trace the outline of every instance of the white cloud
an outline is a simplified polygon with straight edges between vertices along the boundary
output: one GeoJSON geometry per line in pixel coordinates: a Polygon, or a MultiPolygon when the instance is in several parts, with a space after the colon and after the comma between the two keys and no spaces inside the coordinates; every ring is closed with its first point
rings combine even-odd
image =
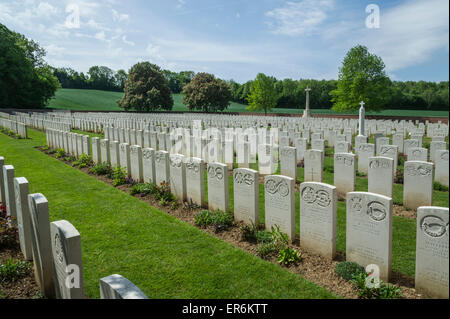
{"type": "Polygon", "coordinates": [[[122,14],[113,9],[112,8],[113,20],[116,21],[120,22],[129,20],[129,15],[127,14],[122,14]]]}
{"type": "Polygon", "coordinates": [[[126,44],[130,45],[131,46],[135,46],[135,43],[132,41],[128,41],[125,35],[123,36],[122,37],[122,41],[126,44]]]}
{"type": "Polygon", "coordinates": [[[104,31],[101,31],[97,33],[94,36],[94,38],[102,41],[106,41],[106,36],[104,31]]]}
{"type": "Polygon", "coordinates": [[[303,0],[298,2],[287,2],[283,7],[277,8],[267,12],[266,16],[272,20],[267,23],[272,30],[273,33],[291,36],[295,36],[309,34],[317,30],[317,27],[327,19],[327,12],[334,8],[334,0],[303,0]]]}
{"type": "Polygon", "coordinates": [[[449,42],[449,24],[448,20],[449,4],[449,0],[430,0],[426,1],[414,0],[405,3],[390,10],[383,14],[383,10],[381,8],[380,25],[380,29],[367,29],[362,40],[368,47],[371,51],[381,56],[386,65],[388,71],[396,70],[419,64],[429,60],[432,54],[437,50],[443,48],[448,48],[449,42]]]}
{"type": "Polygon", "coordinates": [[[62,55],[65,51],[65,49],[64,48],[54,44],[50,44],[50,45],[44,47],[44,48],[46,51],[48,56],[58,57],[62,56],[62,55]]]}
{"type": "Polygon", "coordinates": [[[45,17],[47,18],[57,14],[58,12],[57,8],[54,7],[47,2],[40,2],[36,10],[36,12],[37,16],[41,17],[45,17]]]}
{"type": "Polygon", "coordinates": [[[178,9],[183,7],[186,3],[186,0],[177,0],[177,3],[176,8],[178,8],[178,9]]]}

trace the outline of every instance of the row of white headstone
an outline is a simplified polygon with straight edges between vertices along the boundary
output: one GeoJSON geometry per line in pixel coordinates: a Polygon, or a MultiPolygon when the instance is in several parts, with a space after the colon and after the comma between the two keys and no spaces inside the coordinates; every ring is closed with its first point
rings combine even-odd
{"type": "MultiPolygon", "coordinates": [[[[43,295],[47,298],[68,299],[85,299],[82,261],[81,240],[80,234],[72,224],[65,220],[50,222],[49,211],[49,204],[45,196],[39,193],[31,194],[28,181],[25,177],[15,177],[14,166],[5,164],[5,158],[0,156],[0,201],[6,208],[7,215],[9,219],[9,227],[18,227],[20,247],[25,260],[34,262],[34,275],[43,295]]],[[[100,294],[102,299],[143,299],[147,298],[137,287],[125,278],[119,275],[113,275],[100,279],[100,294]]]]}
{"type": "MultiPolygon", "coordinates": [[[[380,279],[389,281],[391,270],[392,228],[393,205],[392,197],[380,194],[386,187],[385,175],[376,170],[389,168],[390,176],[393,180],[393,159],[373,156],[370,163],[369,177],[374,181],[369,183],[369,192],[345,192],[347,203],[347,260],[354,261],[362,265],[376,264],[380,269],[380,279]]],[[[182,155],[133,146],[115,141],[102,140],[99,144],[93,142],[93,154],[97,154],[96,161],[101,162],[103,158],[109,158],[110,164],[126,167],[131,177],[140,182],[169,183],[172,191],[180,200],[191,200],[201,206],[205,205],[205,192],[203,179],[205,164],[201,158],[186,158],[182,155]],[[108,143],[115,145],[115,150],[108,155],[108,143]]],[[[426,292],[430,296],[445,297],[445,286],[448,292],[448,269],[447,280],[436,278],[437,274],[443,272],[448,264],[448,208],[432,207],[428,205],[419,205],[418,212],[416,275],[417,290],[426,292]]],[[[300,244],[305,247],[328,258],[334,258],[336,250],[337,187],[319,182],[303,182],[300,191],[300,244]]],[[[265,201],[265,226],[269,230],[276,224],[291,240],[295,240],[295,180],[291,177],[280,175],[270,175],[264,177],[265,201]]],[[[257,224],[259,220],[259,172],[248,168],[239,168],[233,170],[234,194],[234,220],[257,224]]],[[[228,165],[220,163],[207,163],[208,209],[229,211],[228,165]]],[[[421,178],[429,163],[411,161],[404,167],[406,172],[416,178],[421,178]]],[[[318,156],[311,162],[318,163],[323,162],[323,151],[307,150],[318,156]]],[[[346,154],[336,154],[337,161],[344,165],[349,164],[346,154]]],[[[423,180],[408,180],[409,185],[420,185],[415,190],[423,188],[423,180]]],[[[425,186],[432,191],[432,183],[425,186]]],[[[355,174],[354,162],[351,171],[355,174]]]]}
{"type": "Polygon", "coordinates": [[[12,131],[16,134],[24,138],[28,138],[27,126],[24,124],[20,122],[10,120],[6,119],[0,117],[0,128],[3,128],[8,129],[12,131]]]}

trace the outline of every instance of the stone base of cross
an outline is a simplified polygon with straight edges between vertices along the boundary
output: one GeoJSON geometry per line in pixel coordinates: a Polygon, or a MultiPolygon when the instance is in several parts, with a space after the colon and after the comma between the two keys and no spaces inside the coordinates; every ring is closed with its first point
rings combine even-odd
{"type": "Polygon", "coordinates": [[[303,118],[307,118],[311,117],[311,113],[309,109],[305,109],[307,110],[304,110],[303,114],[303,118]]]}

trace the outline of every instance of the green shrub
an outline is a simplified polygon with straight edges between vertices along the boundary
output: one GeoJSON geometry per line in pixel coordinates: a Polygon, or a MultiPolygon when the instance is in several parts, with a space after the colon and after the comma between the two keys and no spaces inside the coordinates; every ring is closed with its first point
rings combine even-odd
{"type": "Polygon", "coordinates": [[[95,165],[90,169],[90,173],[97,175],[110,175],[112,170],[110,164],[106,162],[102,162],[104,163],[99,163],[95,165]]]}
{"type": "Polygon", "coordinates": [[[255,236],[258,243],[268,243],[273,241],[273,238],[272,233],[264,230],[260,231],[258,231],[255,236]]]}
{"type": "Polygon", "coordinates": [[[394,183],[399,184],[403,184],[404,182],[404,172],[403,168],[399,167],[397,167],[397,171],[396,171],[394,179],[394,183]]]}
{"type": "Polygon", "coordinates": [[[195,224],[200,227],[204,228],[207,226],[212,224],[213,223],[212,212],[208,210],[202,210],[196,215],[195,220],[195,224]]]}
{"type": "Polygon", "coordinates": [[[81,168],[88,167],[93,165],[93,161],[91,157],[91,156],[88,155],[83,153],[84,154],[81,154],[77,161],[73,162],[72,165],[81,168]]]}
{"type": "Polygon", "coordinates": [[[433,189],[437,191],[441,191],[448,192],[449,190],[449,188],[447,186],[443,185],[438,182],[434,182],[433,189]]]}
{"type": "Polygon", "coordinates": [[[65,157],[64,160],[68,162],[75,162],[77,160],[75,156],[71,155],[69,155],[65,157]]]}
{"type": "Polygon", "coordinates": [[[213,224],[215,227],[215,231],[218,232],[225,230],[232,226],[233,222],[233,215],[229,213],[223,211],[217,210],[212,214],[213,220],[213,224]]]}
{"type": "Polygon", "coordinates": [[[241,236],[241,239],[248,242],[256,242],[256,235],[258,232],[258,228],[252,221],[251,225],[247,224],[244,224],[239,228],[241,236]]]}
{"type": "Polygon", "coordinates": [[[359,275],[359,274],[364,272],[365,274],[365,268],[360,265],[354,262],[350,262],[344,261],[346,262],[341,262],[337,264],[335,268],[335,273],[336,271],[337,275],[348,281],[352,280],[354,275],[359,275]]]}
{"type": "Polygon", "coordinates": [[[126,180],[127,176],[126,169],[119,166],[117,166],[112,169],[110,174],[109,176],[113,181],[113,186],[117,186],[121,185],[126,184],[126,180]]]}
{"type": "Polygon", "coordinates": [[[366,282],[368,275],[365,271],[357,275],[354,275],[351,281],[357,289],[359,298],[364,299],[394,299],[401,298],[402,296],[400,288],[394,285],[390,284],[385,284],[380,279],[379,287],[367,287],[366,282]]]}
{"type": "Polygon", "coordinates": [[[66,153],[64,149],[60,148],[61,149],[57,149],[55,156],[55,157],[59,159],[60,158],[62,158],[66,156],[66,153]]]}
{"type": "Polygon", "coordinates": [[[14,282],[26,275],[30,272],[31,268],[30,263],[23,261],[16,261],[11,258],[6,261],[6,264],[0,264],[0,282],[14,282]]]}
{"type": "Polygon", "coordinates": [[[175,196],[171,193],[170,185],[167,183],[163,182],[159,185],[161,186],[157,187],[156,192],[154,195],[157,201],[158,200],[159,200],[161,205],[165,206],[172,202],[176,200],[175,196]]]}
{"type": "Polygon", "coordinates": [[[271,230],[273,230],[271,232],[273,240],[280,250],[287,247],[289,240],[288,235],[282,232],[281,231],[279,226],[277,225],[273,226],[272,226],[271,230]]]}
{"type": "Polygon", "coordinates": [[[260,243],[257,247],[256,252],[258,256],[264,259],[268,259],[270,257],[275,255],[278,251],[278,249],[276,245],[273,241],[265,243],[260,243]]]}
{"type": "Polygon", "coordinates": [[[295,264],[301,261],[301,254],[296,250],[292,248],[288,247],[287,248],[281,249],[279,252],[278,259],[278,263],[283,264],[281,265],[289,266],[293,264],[295,264]]]}
{"type": "Polygon", "coordinates": [[[131,187],[130,194],[132,195],[139,194],[143,196],[150,194],[154,194],[158,192],[157,187],[155,184],[151,183],[142,183],[140,184],[136,184],[131,187]]]}

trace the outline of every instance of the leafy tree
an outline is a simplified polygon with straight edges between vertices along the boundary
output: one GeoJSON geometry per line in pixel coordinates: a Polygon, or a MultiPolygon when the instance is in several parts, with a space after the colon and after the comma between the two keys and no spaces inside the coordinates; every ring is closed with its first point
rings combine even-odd
{"type": "Polygon", "coordinates": [[[223,111],[228,107],[231,96],[230,87],[225,81],[215,78],[214,75],[206,73],[197,73],[189,84],[185,85],[182,92],[185,96],[183,98],[183,103],[191,110],[201,110],[205,112],[212,112],[223,111]]]}
{"type": "Polygon", "coordinates": [[[125,72],[126,71],[121,69],[117,71],[115,75],[115,86],[121,90],[123,91],[125,86],[125,83],[127,79],[127,73],[125,72]]]}
{"type": "Polygon", "coordinates": [[[174,101],[168,85],[168,82],[159,66],[152,64],[149,62],[143,62],[135,64],[130,70],[128,77],[125,83],[123,100],[118,101],[119,106],[123,108],[127,111],[133,109],[137,111],[143,111],[168,110],[172,109],[174,101]]]}
{"type": "Polygon", "coordinates": [[[359,45],[349,50],[344,60],[342,66],[339,70],[337,89],[330,92],[334,103],[333,110],[341,112],[342,111],[357,110],[361,101],[365,101],[367,110],[379,110],[386,105],[390,97],[390,80],[385,73],[385,65],[381,58],[368,52],[365,46],[359,45]]]}
{"type": "Polygon", "coordinates": [[[45,52],[36,42],[29,40],[22,35],[10,30],[0,23],[0,107],[5,108],[41,108],[45,107],[49,100],[60,86],[58,79],[54,76],[51,67],[48,66],[43,59],[45,52]]]}
{"type": "Polygon", "coordinates": [[[265,115],[267,115],[267,112],[276,106],[278,99],[278,95],[274,85],[275,79],[267,76],[262,73],[259,73],[250,88],[250,93],[247,98],[249,105],[246,110],[264,110],[265,115]]]}
{"type": "Polygon", "coordinates": [[[115,76],[114,71],[109,68],[105,66],[92,66],[88,72],[89,76],[89,80],[92,89],[103,90],[114,90],[116,87],[116,80],[115,76]]]}

